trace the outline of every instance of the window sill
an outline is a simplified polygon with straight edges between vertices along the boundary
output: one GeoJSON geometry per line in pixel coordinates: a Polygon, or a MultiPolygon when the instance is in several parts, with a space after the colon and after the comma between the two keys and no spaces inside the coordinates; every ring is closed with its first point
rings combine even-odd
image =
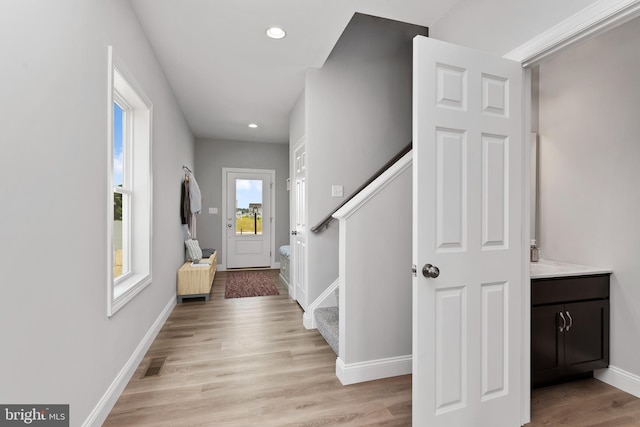
{"type": "Polygon", "coordinates": [[[110,317],[116,313],[121,308],[125,305],[152,282],[150,274],[138,274],[134,274],[114,286],[113,291],[113,299],[108,308],[108,316],[110,317]]]}

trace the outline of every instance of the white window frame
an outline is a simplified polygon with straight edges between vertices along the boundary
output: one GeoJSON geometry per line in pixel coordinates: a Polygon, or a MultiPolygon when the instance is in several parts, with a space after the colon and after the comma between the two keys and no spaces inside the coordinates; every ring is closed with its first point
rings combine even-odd
{"type": "Polygon", "coordinates": [[[107,316],[112,316],[152,282],[152,117],[153,107],[140,86],[113,52],[113,48],[109,45],[108,52],[108,158],[107,266],[107,316]],[[123,274],[114,279],[113,239],[114,192],[123,193],[123,247],[127,246],[123,263],[123,274]],[[115,187],[113,170],[114,154],[113,150],[114,140],[114,101],[123,109],[123,164],[124,180],[122,188],[115,187]],[[125,197],[129,200],[125,204],[125,197]],[[128,267],[125,272],[125,263],[128,267]]]}

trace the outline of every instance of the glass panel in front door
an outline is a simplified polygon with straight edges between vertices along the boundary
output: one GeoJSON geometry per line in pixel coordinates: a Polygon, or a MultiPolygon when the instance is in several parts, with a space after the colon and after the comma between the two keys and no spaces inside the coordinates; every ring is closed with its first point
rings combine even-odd
{"type": "Polygon", "coordinates": [[[244,235],[248,234],[253,235],[258,234],[262,234],[262,216],[263,202],[262,195],[263,181],[258,179],[235,179],[236,196],[235,199],[236,207],[235,211],[236,219],[236,235],[244,235]]]}

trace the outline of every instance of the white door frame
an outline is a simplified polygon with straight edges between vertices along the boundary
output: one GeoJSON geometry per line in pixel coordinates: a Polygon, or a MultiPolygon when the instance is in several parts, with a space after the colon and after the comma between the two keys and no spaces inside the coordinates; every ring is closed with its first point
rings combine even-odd
{"type": "Polygon", "coordinates": [[[533,67],[552,55],[566,48],[603,33],[636,17],[640,16],[640,0],[600,0],[577,13],[504,55],[505,58],[521,62],[523,67],[533,67]]]}
{"type": "MultiPolygon", "coordinates": [[[[640,15],[640,0],[600,0],[506,54],[505,58],[520,62],[524,70],[524,84],[525,92],[523,98],[523,141],[528,141],[531,133],[531,95],[530,90],[531,68],[549,58],[554,54],[614,28],[640,15]]],[[[525,260],[522,276],[522,345],[522,387],[521,424],[523,425],[530,422],[530,288],[529,252],[528,247],[523,256],[525,260]]],[[[523,238],[525,242],[530,241],[530,176],[531,155],[530,150],[524,150],[523,162],[524,178],[523,183],[524,207],[523,238]]]]}
{"type": "Polygon", "coordinates": [[[270,238],[270,267],[275,268],[279,267],[275,263],[275,236],[276,214],[275,195],[277,184],[275,180],[275,170],[267,169],[258,169],[232,168],[222,167],[222,209],[221,213],[222,247],[222,258],[223,263],[219,265],[218,270],[225,271],[227,264],[227,223],[226,218],[227,210],[227,175],[229,172],[234,173],[245,173],[249,174],[254,173],[269,174],[271,179],[270,200],[271,206],[270,219],[271,217],[270,238]]]}

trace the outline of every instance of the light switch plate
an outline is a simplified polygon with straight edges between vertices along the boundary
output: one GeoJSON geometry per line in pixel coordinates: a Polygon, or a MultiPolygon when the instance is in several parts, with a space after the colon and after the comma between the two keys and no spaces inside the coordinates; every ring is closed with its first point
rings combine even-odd
{"type": "Polygon", "coordinates": [[[214,208],[210,207],[209,210],[209,214],[218,214],[218,208],[214,208]]]}
{"type": "Polygon", "coordinates": [[[343,186],[341,185],[332,185],[332,197],[343,197],[343,186]]]}

